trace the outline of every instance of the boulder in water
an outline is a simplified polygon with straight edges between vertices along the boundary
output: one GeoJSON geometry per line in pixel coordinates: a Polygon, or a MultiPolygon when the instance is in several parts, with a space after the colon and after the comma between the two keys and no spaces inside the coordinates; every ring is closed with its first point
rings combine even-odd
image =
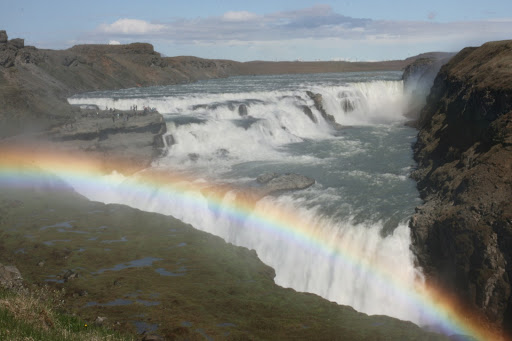
{"type": "Polygon", "coordinates": [[[266,172],[268,173],[264,173],[257,177],[256,181],[261,184],[265,184],[272,180],[273,179],[279,176],[279,174],[275,172],[266,172]]]}
{"type": "Polygon", "coordinates": [[[346,113],[351,112],[355,109],[353,104],[348,98],[344,98],[341,102],[341,106],[344,112],[346,113]]]}
{"type": "Polygon", "coordinates": [[[316,118],[313,114],[311,110],[308,106],[304,105],[301,106],[301,107],[305,115],[308,116],[313,123],[317,123],[317,119],[316,118]]]}
{"type": "Polygon", "coordinates": [[[315,180],[306,176],[298,174],[291,173],[287,173],[273,178],[265,184],[264,188],[265,195],[282,191],[294,190],[298,190],[305,189],[311,186],[315,183],[315,180]]]}
{"type": "Polygon", "coordinates": [[[175,144],[176,143],[174,138],[173,135],[166,135],[164,136],[167,146],[169,147],[175,144]]]}
{"type": "Polygon", "coordinates": [[[248,115],[248,110],[246,105],[245,104],[241,104],[238,108],[238,112],[240,116],[244,117],[248,115]]]}
{"type": "Polygon", "coordinates": [[[251,205],[263,197],[272,194],[278,194],[282,192],[306,189],[314,184],[315,180],[306,176],[298,174],[290,173],[281,174],[273,172],[268,172],[257,177],[256,181],[263,186],[258,187],[242,188],[236,193],[237,200],[245,202],[251,205]]]}
{"type": "Polygon", "coordinates": [[[342,126],[338,123],[336,121],[333,115],[328,114],[323,106],[323,99],[321,94],[315,94],[311,91],[307,91],[306,94],[313,100],[315,108],[321,113],[322,117],[336,129],[338,130],[342,128],[342,126]]]}

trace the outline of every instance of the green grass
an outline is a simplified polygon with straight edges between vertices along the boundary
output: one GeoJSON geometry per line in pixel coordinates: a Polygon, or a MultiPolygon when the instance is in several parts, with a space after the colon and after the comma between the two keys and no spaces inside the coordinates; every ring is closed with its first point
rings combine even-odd
{"type": "Polygon", "coordinates": [[[115,341],[128,340],[133,340],[133,338],[108,329],[100,326],[90,325],[77,317],[68,315],[59,311],[56,307],[60,295],[46,288],[41,288],[31,292],[25,291],[19,292],[15,292],[4,290],[0,290],[0,340],[22,340],[26,341],[33,340],[78,341],[111,340],[115,341]]]}

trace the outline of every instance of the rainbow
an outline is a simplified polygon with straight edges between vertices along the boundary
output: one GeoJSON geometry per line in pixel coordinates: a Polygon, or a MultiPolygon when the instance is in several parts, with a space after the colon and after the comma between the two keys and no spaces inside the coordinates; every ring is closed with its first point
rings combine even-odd
{"type": "MultiPolygon", "coordinates": [[[[400,276],[395,276],[397,269],[379,268],[367,261],[356,248],[347,247],[341,248],[330,242],[326,234],[321,233],[322,229],[306,225],[294,213],[276,209],[268,211],[263,215],[253,216],[255,202],[248,196],[236,201],[226,202],[225,195],[231,188],[202,183],[196,184],[193,179],[178,175],[155,171],[138,173],[135,180],[122,184],[118,189],[129,191],[148,196],[157,189],[175,200],[182,200],[193,205],[197,203],[200,195],[202,200],[206,197],[210,208],[219,212],[229,213],[231,219],[241,222],[252,214],[251,219],[255,220],[256,226],[260,229],[289,238],[307,248],[312,248],[328,257],[334,257],[353,268],[366,271],[387,290],[391,290],[415,306],[428,321],[432,321],[441,332],[448,335],[466,335],[479,340],[495,340],[503,338],[488,327],[478,315],[464,308],[454,299],[434,286],[420,282],[412,288],[400,282],[400,276]]],[[[64,179],[71,179],[72,183],[100,189],[109,181],[103,161],[81,154],[59,151],[42,146],[36,147],[15,147],[0,147],[0,186],[20,187],[40,181],[52,173],[64,179]]],[[[122,169],[127,165],[120,162],[111,167],[122,169]]]]}

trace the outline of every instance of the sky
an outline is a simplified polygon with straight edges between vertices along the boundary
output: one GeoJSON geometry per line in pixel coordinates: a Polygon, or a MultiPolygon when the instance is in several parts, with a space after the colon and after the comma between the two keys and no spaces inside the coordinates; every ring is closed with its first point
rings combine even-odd
{"type": "Polygon", "coordinates": [[[442,51],[455,52],[467,46],[478,46],[490,40],[512,39],[512,0],[463,1],[443,0],[420,1],[408,0],[311,1],[305,0],[218,0],[206,1],[196,0],[124,1],[92,0],[82,1],[0,0],[0,29],[6,30],[9,38],[24,37],[26,45],[33,45],[39,48],[64,49],[74,45],[91,43],[110,44],[145,42],[153,44],[156,50],[166,56],[192,55],[204,58],[230,59],[239,61],[262,60],[326,60],[368,61],[402,59],[428,51],[442,51]]]}

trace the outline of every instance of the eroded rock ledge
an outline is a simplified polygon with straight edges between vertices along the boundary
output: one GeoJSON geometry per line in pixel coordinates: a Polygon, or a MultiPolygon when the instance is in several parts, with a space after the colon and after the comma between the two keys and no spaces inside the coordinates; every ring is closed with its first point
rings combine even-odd
{"type": "Polygon", "coordinates": [[[425,204],[418,208],[411,222],[413,248],[430,281],[455,294],[472,309],[480,311],[489,323],[508,330],[512,324],[512,123],[512,40],[487,43],[478,48],[465,48],[449,61],[439,72],[417,123],[419,128],[418,140],[414,146],[414,155],[419,167],[413,174],[425,204]]]}

